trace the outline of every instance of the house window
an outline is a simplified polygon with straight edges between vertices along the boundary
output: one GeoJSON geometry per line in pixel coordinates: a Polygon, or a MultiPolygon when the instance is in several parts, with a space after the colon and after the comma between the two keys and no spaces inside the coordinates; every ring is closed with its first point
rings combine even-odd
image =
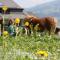
{"type": "Polygon", "coordinates": [[[16,8],[9,8],[10,12],[22,12],[23,10],[24,9],[16,8]]]}
{"type": "MultiPolygon", "coordinates": [[[[23,12],[23,9],[19,8],[8,8],[6,12],[5,13],[5,14],[16,13],[23,12]]],[[[0,8],[0,13],[4,14],[4,10],[3,12],[2,8],[0,8]]]]}

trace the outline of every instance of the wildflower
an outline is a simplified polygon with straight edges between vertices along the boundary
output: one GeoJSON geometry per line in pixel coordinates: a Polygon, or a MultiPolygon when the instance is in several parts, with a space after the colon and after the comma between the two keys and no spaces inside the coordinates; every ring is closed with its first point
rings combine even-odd
{"type": "Polygon", "coordinates": [[[18,18],[16,18],[15,21],[15,23],[20,23],[20,19],[18,18]]]}
{"type": "Polygon", "coordinates": [[[29,22],[25,22],[25,26],[29,26],[29,22]]]}
{"type": "Polygon", "coordinates": [[[8,8],[7,6],[3,6],[2,8],[5,12],[8,8]]]}
{"type": "Polygon", "coordinates": [[[48,57],[48,53],[45,51],[38,51],[36,54],[43,57],[48,57]]]}
{"type": "Polygon", "coordinates": [[[3,36],[7,36],[8,35],[8,31],[4,31],[3,34],[3,36]]]}

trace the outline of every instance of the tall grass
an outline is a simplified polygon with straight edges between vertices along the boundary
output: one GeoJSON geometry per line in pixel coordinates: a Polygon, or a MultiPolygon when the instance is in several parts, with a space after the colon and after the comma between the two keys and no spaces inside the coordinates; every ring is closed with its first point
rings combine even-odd
{"type": "MultiPolygon", "coordinates": [[[[1,37],[0,38],[0,60],[33,60],[37,57],[38,58],[35,54],[38,50],[43,50],[47,51],[49,55],[47,59],[48,60],[48,59],[53,60],[59,60],[60,58],[60,38],[58,38],[54,35],[52,35],[48,36],[48,34],[41,36],[42,35],[38,36],[38,34],[35,35],[28,36],[26,35],[22,35],[21,37],[21,35],[14,37],[9,36],[5,38],[1,37]]],[[[44,60],[46,60],[45,58],[44,60]]]]}

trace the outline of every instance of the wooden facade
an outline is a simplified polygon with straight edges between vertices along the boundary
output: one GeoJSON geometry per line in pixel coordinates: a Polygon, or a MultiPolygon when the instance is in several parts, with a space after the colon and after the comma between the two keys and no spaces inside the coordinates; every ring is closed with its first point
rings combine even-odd
{"type": "Polygon", "coordinates": [[[5,18],[9,18],[10,17],[14,18],[18,17],[19,18],[23,17],[24,19],[25,14],[23,12],[24,9],[17,4],[15,4],[17,3],[13,1],[15,0],[0,0],[0,14],[1,16],[5,15],[5,18]],[[2,8],[3,6],[7,6],[7,10],[4,12],[2,8]]]}
{"type": "Polygon", "coordinates": [[[0,19],[1,31],[2,33],[3,25],[3,16],[4,18],[4,25],[6,28],[7,22],[9,19],[10,18],[15,18],[13,19],[18,18],[20,18],[21,20],[26,17],[25,16],[25,15],[23,11],[24,9],[19,6],[12,0],[0,0],[0,15],[2,18],[2,22],[0,19]],[[7,6],[7,9],[4,13],[4,10],[2,8],[4,5],[7,6]]]}
{"type": "Polygon", "coordinates": [[[0,14],[6,14],[10,14],[10,12],[15,12],[13,13],[18,12],[23,12],[24,9],[22,8],[8,8],[5,13],[4,12],[1,6],[0,8],[0,14]]]}

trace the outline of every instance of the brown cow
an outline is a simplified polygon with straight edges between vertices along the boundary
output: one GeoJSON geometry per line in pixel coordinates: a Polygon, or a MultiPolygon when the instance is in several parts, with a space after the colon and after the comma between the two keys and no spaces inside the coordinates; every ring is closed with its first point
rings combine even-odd
{"type": "Polygon", "coordinates": [[[43,31],[47,30],[49,33],[50,34],[52,33],[50,32],[55,32],[55,31],[57,24],[57,19],[53,17],[46,17],[42,18],[32,17],[29,17],[25,18],[25,21],[27,21],[31,24],[33,25],[33,30],[34,28],[38,23],[39,25],[38,26],[41,31],[43,31]]]}

